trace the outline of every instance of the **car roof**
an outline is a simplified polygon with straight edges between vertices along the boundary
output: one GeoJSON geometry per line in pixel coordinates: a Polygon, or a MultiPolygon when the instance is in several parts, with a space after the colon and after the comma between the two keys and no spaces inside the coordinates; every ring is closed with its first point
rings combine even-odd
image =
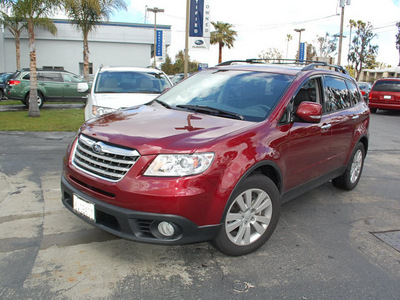
{"type": "Polygon", "coordinates": [[[400,78],[380,78],[382,79],[378,79],[377,81],[400,81],[400,78]]]}
{"type": "Polygon", "coordinates": [[[154,68],[137,67],[121,66],[106,66],[100,68],[99,72],[109,71],[113,72],[113,71],[117,72],[126,71],[140,72],[151,73],[163,73],[161,70],[154,68]]]}
{"type": "Polygon", "coordinates": [[[295,76],[301,73],[308,71],[317,71],[325,73],[346,75],[344,76],[349,77],[348,73],[343,67],[335,65],[331,65],[324,62],[318,61],[302,61],[291,59],[248,59],[244,60],[236,60],[224,62],[213,68],[232,70],[255,71],[263,72],[276,73],[295,76]]]}

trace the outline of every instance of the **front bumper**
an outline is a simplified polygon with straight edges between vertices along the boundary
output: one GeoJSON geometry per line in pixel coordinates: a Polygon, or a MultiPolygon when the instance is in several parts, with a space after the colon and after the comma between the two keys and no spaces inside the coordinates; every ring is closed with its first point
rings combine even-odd
{"type": "Polygon", "coordinates": [[[108,204],[82,192],[74,187],[62,176],[61,181],[62,202],[69,210],[85,221],[100,229],[120,237],[131,240],[142,242],[160,244],[169,244],[173,245],[194,243],[211,240],[218,234],[221,226],[219,225],[199,226],[187,219],[178,215],[159,214],[136,211],[108,204]],[[96,223],[73,210],[73,195],[75,194],[84,199],[89,201],[95,205],[95,209],[96,223]],[[165,237],[160,234],[157,229],[158,224],[163,221],[173,223],[176,233],[171,237],[165,237]]]}

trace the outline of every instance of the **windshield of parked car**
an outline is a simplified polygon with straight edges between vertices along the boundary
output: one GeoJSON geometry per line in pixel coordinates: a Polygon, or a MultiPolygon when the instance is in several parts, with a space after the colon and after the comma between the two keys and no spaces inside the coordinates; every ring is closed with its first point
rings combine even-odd
{"type": "Polygon", "coordinates": [[[164,91],[164,89],[171,87],[171,85],[164,74],[155,72],[151,73],[128,71],[104,71],[100,73],[97,76],[94,93],[160,93],[164,91]]]}
{"type": "Polygon", "coordinates": [[[379,91],[396,92],[400,92],[400,81],[388,80],[383,80],[381,81],[377,81],[374,86],[373,89],[373,91],[379,91]]]}
{"type": "Polygon", "coordinates": [[[193,75],[170,90],[157,98],[157,100],[174,109],[184,109],[226,117],[230,117],[229,113],[236,118],[251,121],[262,121],[268,116],[294,78],[293,76],[288,75],[260,72],[228,70],[206,70],[193,75]],[[218,114],[217,115],[216,111],[224,112],[218,114]]]}

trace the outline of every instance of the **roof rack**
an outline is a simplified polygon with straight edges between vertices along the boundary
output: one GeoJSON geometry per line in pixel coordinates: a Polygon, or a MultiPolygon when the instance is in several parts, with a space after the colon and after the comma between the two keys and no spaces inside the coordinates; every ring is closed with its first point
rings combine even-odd
{"type": "Polygon", "coordinates": [[[322,61],[301,60],[295,59],[282,59],[274,58],[270,59],[256,59],[236,60],[232,60],[220,63],[216,66],[224,66],[231,65],[236,63],[259,64],[264,64],[268,63],[272,64],[293,65],[293,64],[298,65],[306,65],[302,69],[302,71],[307,71],[312,70],[319,66],[332,68],[336,71],[344,74],[348,74],[347,70],[341,66],[337,65],[332,65],[322,61]]]}

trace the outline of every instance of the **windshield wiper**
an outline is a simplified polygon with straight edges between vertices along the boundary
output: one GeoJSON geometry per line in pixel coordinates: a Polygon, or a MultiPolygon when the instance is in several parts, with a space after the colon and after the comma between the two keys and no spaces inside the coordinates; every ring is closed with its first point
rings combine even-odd
{"type": "Polygon", "coordinates": [[[175,107],[182,108],[198,112],[201,112],[215,115],[237,119],[244,120],[244,117],[240,114],[224,110],[212,107],[205,106],[199,105],[178,105],[175,107]]]}

